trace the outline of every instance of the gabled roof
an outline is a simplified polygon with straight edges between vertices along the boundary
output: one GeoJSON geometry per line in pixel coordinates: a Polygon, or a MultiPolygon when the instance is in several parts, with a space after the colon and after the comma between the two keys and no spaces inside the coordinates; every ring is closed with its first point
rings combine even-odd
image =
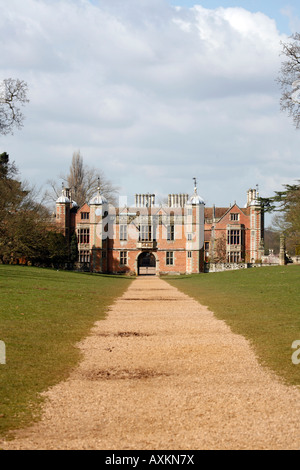
{"type": "Polygon", "coordinates": [[[223,215],[220,220],[221,220],[229,213],[234,209],[235,211],[239,211],[242,212],[242,211],[236,203],[234,204],[229,208],[227,210],[223,215]]]}
{"type": "MultiPolygon", "coordinates": [[[[216,207],[215,210],[215,217],[219,219],[223,217],[224,215],[228,210],[228,208],[220,208],[216,207]]],[[[205,218],[208,219],[212,219],[213,217],[213,208],[210,208],[206,207],[204,211],[205,218]]]]}
{"type": "MultiPolygon", "coordinates": [[[[215,218],[218,219],[218,222],[222,220],[226,215],[233,211],[242,213],[245,215],[249,215],[249,208],[240,208],[236,203],[231,206],[232,207],[226,208],[220,208],[216,207],[215,210],[215,218]]],[[[205,208],[205,219],[212,219],[213,217],[213,208],[205,208]]]]}
{"type": "Polygon", "coordinates": [[[88,204],[86,203],[85,203],[79,208],[78,206],[78,212],[90,212],[90,208],[88,204]]]}

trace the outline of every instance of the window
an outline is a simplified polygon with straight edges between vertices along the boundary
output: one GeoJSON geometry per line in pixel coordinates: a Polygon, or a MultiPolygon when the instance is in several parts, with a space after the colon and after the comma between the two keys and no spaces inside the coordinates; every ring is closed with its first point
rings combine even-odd
{"type": "Polygon", "coordinates": [[[90,263],[90,252],[87,250],[83,250],[79,252],[79,259],[80,263],[90,263]]]}
{"type": "Polygon", "coordinates": [[[228,233],[228,238],[227,243],[230,245],[240,245],[240,230],[229,230],[228,233]]]}
{"type": "Polygon", "coordinates": [[[127,252],[125,251],[121,251],[120,254],[120,265],[125,266],[123,265],[127,265],[127,252]]]}
{"type": "Polygon", "coordinates": [[[174,265],[174,259],[173,252],[166,252],[166,265],[174,265]]]}
{"type": "Polygon", "coordinates": [[[237,213],[232,213],[230,214],[231,216],[231,221],[238,221],[239,219],[239,214],[237,213]]]}
{"type": "Polygon", "coordinates": [[[191,259],[192,257],[192,252],[190,251],[187,252],[187,257],[191,259]]]}
{"type": "Polygon", "coordinates": [[[140,228],[139,241],[151,241],[152,239],[152,234],[151,225],[141,225],[140,228]]]}
{"type": "Polygon", "coordinates": [[[174,225],[169,225],[167,228],[167,240],[170,241],[174,241],[175,239],[175,234],[174,225]]]}
{"type": "Polygon", "coordinates": [[[120,240],[122,241],[127,240],[127,225],[120,225],[120,240]]]}
{"type": "Polygon", "coordinates": [[[205,242],[205,251],[209,251],[210,247],[210,243],[209,242],[205,242]]]}
{"type": "Polygon", "coordinates": [[[88,229],[80,229],[79,232],[79,243],[82,244],[89,244],[90,242],[90,230],[88,229]]]}
{"type": "Polygon", "coordinates": [[[229,252],[227,256],[227,261],[230,263],[237,263],[241,261],[241,253],[239,252],[229,252]]]}
{"type": "Polygon", "coordinates": [[[82,212],[81,215],[81,220],[89,220],[90,214],[87,212],[82,212]]]}
{"type": "Polygon", "coordinates": [[[192,241],[192,234],[190,233],[187,234],[187,239],[188,241],[192,241]]]}
{"type": "Polygon", "coordinates": [[[193,214],[193,210],[192,209],[188,209],[187,214],[188,216],[192,216],[193,214]]]}

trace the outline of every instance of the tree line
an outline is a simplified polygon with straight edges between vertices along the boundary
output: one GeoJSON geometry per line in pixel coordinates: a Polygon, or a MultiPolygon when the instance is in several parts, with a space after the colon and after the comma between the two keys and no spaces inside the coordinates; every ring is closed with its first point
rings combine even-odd
{"type": "MultiPolygon", "coordinates": [[[[294,184],[283,184],[281,190],[274,192],[273,196],[265,198],[261,198],[261,202],[264,207],[265,212],[274,214],[271,227],[268,233],[268,240],[271,248],[272,242],[278,247],[279,243],[279,234],[285,235],[287,250],[290,255],[296,255],[300,256],[300,180],[295,179],[294,184]]],[[[300,128],[300,33],[296,33],[289,37],[288,42],[281,42],[282,48],[281,53],[283,57],[278,77],[276,79],[281,89],[280,107],[281,111],[286,112],[292,118],[294,126],[298,129],[300,128]]]]}
{"type": "MultiPolygon", "coordinates": [[[[72,239],[68,240],[59,231],[52,208],[45,203],[45,196],[42,203],[38,198],[34,189],[19,180],[17,167],[14,162],[10,162],[9,155],[5,152],[0,155],[0,263],[23,263],[42,266],[62,267],[68,265],[71,269],[77,261],[78,253],[76,233],[70,235],[72,239]]],[[[69,172],[65,177],[66,182],[73,191],[74,200],[79,202],[78,207],[82,206],[95,192],[100,184],[100,191],[113,203],[115,199],[117,189],[101,173],[101,180],[98,172],[84,165],[82,156],[78,152],[74,152],[69,172]],[[86,183],[92,178],[91,187],[86,183]],[[79,166],[80,172],[76,173],[79,166]]],[[[54,202],[59,196],[59,188],[52,186],[51,190],[46,192],[46,199],[54,202]]]]}
{"type": "Polygon", "coordinates": [[[37,201],[33,190],[28,187],[18,179],[18,172],[15,164],[10,162],[9,155],[5,152],[0,155],[0,262],[5,263],[28,263],[49,266],[57,266],[67,261],[68,255],[67,243],[63,235],[51,229],[51,215],[48,209],[41,203],[37,201]]]}
{"type": "MultiPolygon", "coordinates": [[[[74,266],[78,258],[78,251],[76,234],[72,234],[71,240],[67,240],[58,230],[49,203],[53,205],[62,192],[55,181],[47,182],[50,189],[45,192],[42,202],[33,189],[20,180],[18,170],[14,162],[11,162],[8,152],[3,152],[0,156],[0,263],[22,263],[53,267],[74,266]]],[[[118,188],[111,183],[102,172],[84,164],[82,155],[78,151],[73,154],[72,161],[67,175],[61,175],[60,179],[70,188],[72,197],[80,207],[94,195],[98,187],[110,202],[115,203],[118,188]]],[[[28,84],[22,80],[9,78],[0,82],[0,135],[13,134],[15,128],[21,129],[25,118],[21,109],[28,101],[28,84]]]]}
{"type": "MultiPolygon", "coordinates": [[[[52,185],[51,190],[46,192],[42,203],[38,198],[34,189],[19,180],[17,167],[14,162],[10,162],[9,155],[5,152],[0,155],[0,263],[31,264],[31,265],[59,267],[67,266],[72,269],[78,259],[78,246],[76,234],[71,234],[70,241],[60,232],[55,220],[53,208],[45,203],[46,200],[55,201],[59,196],[59,188],[52,185]]],[[[79,152],[74,152],[68,175],[63,178],[73,191],[72,195],[79,207],[89,200],[99,186],[101,191],[110,202],[115,202],[117,190],[103,175],[90,168],[83,163],[83,158],[79,152]]]]}
{"type": "Polygon", "coordinates": [[[265,198],[260,198],[260,201],[263,206],[266,213],[271,213],[275,214],[272,221],[272,228],[273,232],[285,236],[287,250],[291,256],[295,255],[300,256],[300,185],[298,182],[295,184],[289,184],[283,185],[283,189],[280,191],[275,191],[273,196],[265,198]]]}

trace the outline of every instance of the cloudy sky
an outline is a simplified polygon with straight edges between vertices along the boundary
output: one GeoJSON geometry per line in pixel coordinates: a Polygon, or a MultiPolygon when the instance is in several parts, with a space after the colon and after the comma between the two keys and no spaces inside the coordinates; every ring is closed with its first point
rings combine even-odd
{"type": "Polygon", "coordinates": [[[129,203],[134,193],[151,192],[161,197],[174,192],[192,193],[193,177],[197,177],[199,192],[208,205],[226,206],[235,201],[242,206],[246,203],[246,190],[259,184],[261,196],[272,195],[274,190],[282,190],[282,184],[293,182],[300,177],[300,131],[295,130],[291,119],[279,110],[280,89],[275,81],[282,61],[281,42],[300,29],[300,0],[239,1],[219,0],[6,0],[0,0],[1,11],[0,60],[1,78],[19,78],[28,82],[30,102],[24,110],[26,117],[23,129],[12,136],[0,136],[0,152],[7,151],[18,166],[22,177],[44,189],[48,179],[57,179],[60,185],[59,175],[68,171],[73,152],[79,150],[87,164],[103,170],[106,176],[120,187],[120,195],[129,197],[129,203]]]}

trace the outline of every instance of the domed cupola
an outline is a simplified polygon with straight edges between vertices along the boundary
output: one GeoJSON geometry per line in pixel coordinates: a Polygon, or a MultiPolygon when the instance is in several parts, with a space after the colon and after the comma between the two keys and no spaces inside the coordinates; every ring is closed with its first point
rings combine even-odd
{"type": "Polygon", "coordinates": [[[101,195],[100,191],[100,187],[98,187],[98,189],[97,193],[94,197],[93,196],[89,202],[89,205],[101,205],[108,204],[108,200],[102,195],[101,195]]]}
{"type": "Polygon", "coordinates": [[[62,193],[60,197],[56,200],[56,204],[69,204],[71,202],[69,194],[69,189],[63,187],[62,189],[62,193]]]}
{"type": "Polygon", "coordinates": [[[196,178],[194,178],[194,194],[191,196],[187,202],[188,205],[205,205],[205,203],[202,197],[198,195],[197,189],[197,185],[196,178]]]}

